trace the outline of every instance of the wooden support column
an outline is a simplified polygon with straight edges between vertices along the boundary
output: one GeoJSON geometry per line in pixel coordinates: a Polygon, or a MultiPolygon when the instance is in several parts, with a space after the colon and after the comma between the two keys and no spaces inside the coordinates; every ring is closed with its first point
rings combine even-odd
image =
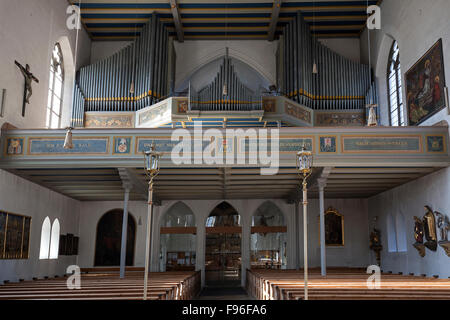
{"type": "Polygon", "coordinates": [[[124,186],[125,190],[124,198],[123,211],[123,216],[122,235],[121,244],[120,265],[120,278],[124,279],[125,275],[126,259],[127,239],[128,217],[128,208],[129,196],[131,188],[131,186],[127,185],[124,186]]]}

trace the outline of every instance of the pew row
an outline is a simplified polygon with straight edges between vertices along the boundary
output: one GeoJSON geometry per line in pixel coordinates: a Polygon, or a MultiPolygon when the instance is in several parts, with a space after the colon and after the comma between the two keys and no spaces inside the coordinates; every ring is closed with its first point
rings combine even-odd
{"type": "MultiPolygon", "coordinates": [[[[80,279],[81,289],[69,289],[67,285],[68,276],[61,278],[47,279],[4,284],[0,286],[0,300],[63,300],[67,299],[88,300],[139,300],[143,299],[144,282],[144,273],[140,271],[127,271],[124,279],[120,279],[118,271],[110,269],[100,269],[96,270],[90,270],[86,273],[82,273],[80,279]]],[[[153,272],[149,274],[148,286],[147,291],[149,300],[187,300],[192,299],[197,296],[201,289],[201,277],[200,272],[169,272],[159,273],[153,272]]]]}
{"type": "MultiPolygon", "coordinates": [[[[368,288],[367,281],[370,275],[366,273],[361,269],[349,269],[345,270],[337,269],[327,271],[327,277],[322,277],[318,270],[311,270],[308,276],[308,300],[450,300],[450,280],[388,274],[381,274],[381,280],[379,284],[379,288],[373,289],[368,288]]],[[[304,300],[304,283],[302,270],[272,270],[258,269],[256,270],[247,270],[246,287],[248,294],[258,300],[304,300]]]]}

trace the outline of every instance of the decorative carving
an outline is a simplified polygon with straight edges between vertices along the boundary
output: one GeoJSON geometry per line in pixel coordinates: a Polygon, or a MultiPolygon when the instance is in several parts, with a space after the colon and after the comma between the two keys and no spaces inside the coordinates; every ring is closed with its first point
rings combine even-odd
{"type": "Polygon", "coordinates": [[[311,112],[308,111],[299,106],[297,106],[291,103],[286,102],[285,105],[285,113],[288,115],[311,124],[311,112]]]}
{"type": "Polygon", "coordinates": [[[429,206],[424,206],[426,213],[423,219],[424,223],[425,239],[427,240],[424,244],[428,249],[432,251],[436,251],[437,249],[437,239],[436,224],[435,217],[433,212],[429,206]]]}
{"type": "Polygon", "coordinates": [[[417,249],[421,257],[424,257],[426,252],[425,251],[425,247],[423,243],[424,231],[424,224],[422,220],[416,216],[414,216],[415,224],[414,233],[414,237],[416,241],[416,243],[412,245],[417,249]]]}
{"type": "Polygon", "coordinates": [[[419,243],[416,243],[412,245],[418,250],[418,251],[421,257],[424,257],[426,253],[425,247],[424,245],[419,243]]]}
{"type": "Polygon", "coordinates": [[[266,98],[265,100],[263,97],[262,104],[263,104],[263,108],[264,112],[268,113],[272,113],[276,112],[276,99],[270,99],[266,98]]]}
{"type": "Polygon", "coordinates": [[[439,245],[444,249],[446,254],[450,257],[450,241],[439,241],[439,245]]]}

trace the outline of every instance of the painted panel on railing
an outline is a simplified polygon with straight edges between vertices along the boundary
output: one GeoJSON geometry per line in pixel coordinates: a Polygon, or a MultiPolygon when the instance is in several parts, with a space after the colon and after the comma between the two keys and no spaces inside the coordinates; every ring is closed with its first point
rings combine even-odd
{"type": "Polygon", "coordinates": [[[73,138],[73,149],[63,149],[65,137],[57,138],[38,137],[38,138],[29,138],[29,146],[28,155],[45,155],[52,154],[50,155],[67,154],[81,154],[85,155],[102,154],[109,154],[109,137],[95,137],[73,138]]]}
{"type": "Polygon", "coordinates": [[[110,113],[85,113],[85,127],[88,128],[134,128],[134,113],[120,113],[112,112],[110,113]]]}
{"type": "Polygon", "coordinates": [[[374,136],[370,137],[364,136],[342,136],[342,141],[343,153],[395,153],[399,152],[404,153],[422,153],[422,136],[374,136]]]}
{"type": "Polygon", "coordinates": [[[428,135],[426,136],[427,148],[427,152],[430,153],[446,153],[446,140],[444,135],[428,135]]]}
{"type": "Polygon", "coordinates": [[[336,126],[365,126],[365,114],[363,111],[355,112],[319,112],[315,111],[315,126],[333,127],[336,126]]]}

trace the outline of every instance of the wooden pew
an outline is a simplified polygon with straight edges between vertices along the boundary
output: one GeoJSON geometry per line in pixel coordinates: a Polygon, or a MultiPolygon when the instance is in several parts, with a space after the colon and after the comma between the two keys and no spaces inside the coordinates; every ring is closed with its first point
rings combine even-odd
{"type": "MultiPolygon", "coordinates": [[[[144,274],[139,268],[129,270],[128,268],[124,279],[120,279],[118,270],[114,268],[91,268],[81,275],[81,290],[68,290],[66,282],[68,277],[41,280],[27,281],[16,283],[10,283],[0,286],[0,300],[21,299],[81,299],[85,300],[104,299],[132,299],[139,300],[143,298],[144,274]]],[[[170,300],[168,299],[181,300],[192,299],[200,292],[201,286],[200,282],[201,280],[200,272],[167,272],[163,273],[150,273],[148,285],[148,298],[151,300],[170,300]]]]}
{"type": "MultiPolygon", "coordinates": [[[[312,269],[309,274],[308,289],[309,299],[343,300],[387,300],[406,300],[417,299],[450,300],[450,281],[446,279],[439,279],[387,274],[381,274],[381,288],[372,290],[368,288],[366,282],[369,276],[364,269],[339,269],[329,268],[326,278],[321,276],[319,270],[312,269]]],[[[256,270],[247,270],[247,281],[246,285],[248,293],[257,299],[266,300],[279,300],[304,299],[303,271],[289,270],[256,270]]]]}

